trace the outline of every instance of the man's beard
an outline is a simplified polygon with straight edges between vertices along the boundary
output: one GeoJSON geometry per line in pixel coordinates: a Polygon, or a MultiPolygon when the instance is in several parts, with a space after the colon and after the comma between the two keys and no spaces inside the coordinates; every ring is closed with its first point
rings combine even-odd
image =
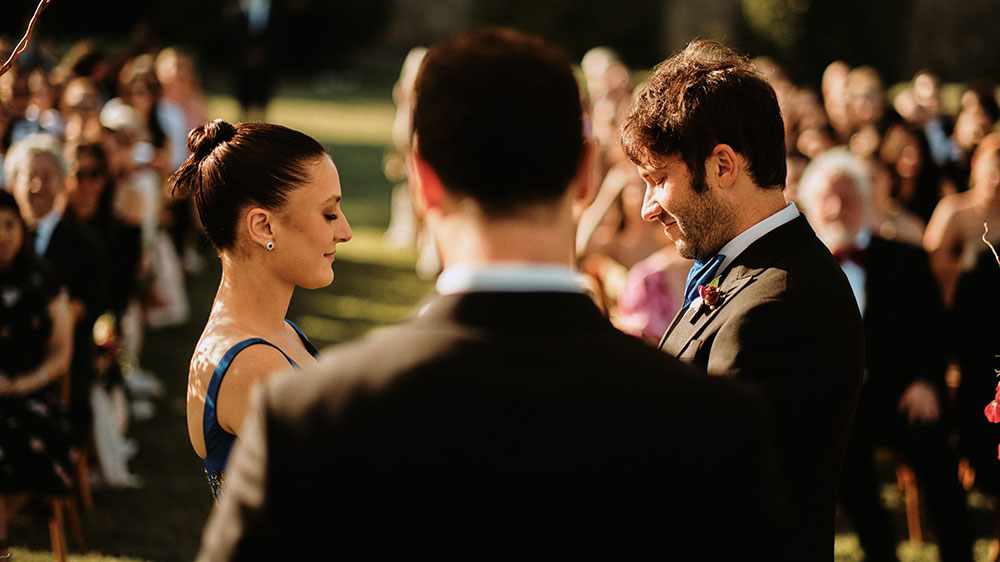
{"type": "Polygon", "coordinates": [[[717,253],[719,249],[733,237],[733,228],[736,221],[734,214],[729,205],[715,195],[703,182],[703,190],[690,199],[690,204],[674,215],[681,233],[680,239],[675,241],[679,256],[705,262],[717,253]]]}

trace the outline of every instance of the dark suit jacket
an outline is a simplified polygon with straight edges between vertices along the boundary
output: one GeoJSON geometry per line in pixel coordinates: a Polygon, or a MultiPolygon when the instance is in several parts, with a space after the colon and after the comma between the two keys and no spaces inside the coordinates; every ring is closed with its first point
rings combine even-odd
{"type": "Polygon", "coordinates": [[[835,497],[844,451],[858,395],[863,367],[863,331],[858,307],[845,275],[822,242],[818,239],[802,215],[753,242],[721,275],[721,297],[713,311],[707,307],[682,309],[661,342],[661,349],[683,360],[706,368],[709,374],[725,376],[755,383],[764,397],[773,428],[777,453],[787,477],[800,560],[830,560],[833,556],[835,497]]]}
{"type": "Polygon", "coordinates": [[[1000,471],[997,471],[997,445],[1000,441],[1000,424],[991,423],[984,414],[984,408],[994,399],[998,382],[996,370],[1000,368],[1000,302],[1000,269],[992,252],[984,245],[972,267],[960,276],[950,314],[949,327],[950,345],[961,370],[961,376],[957,396],[956,412],[960,427],[960,449],[962,456],[967,457],[976,469],[976,485],[988,493],[996,495],[1000,494],[1000,471]]]}
{"type": "Polygon", "coordinates": [[[93,326],[97,318],[104,310],[106,303],[106,270],[99,253],[99,242],[91,230],[65,215],[55,226],[44,256],[59,274],[67,287],[70,298],[81,302],[84,306],[84,315],[74,324],[73,351],[70,372],[70,406],[73,417],[79,427],[86,427],[90,418],[89,394],[91,385],[96,375],[95,358],[96,350],[93,337],[93,326]]]}
{"type": "Polygon", "coordinates": [[[947,363],[947,344],[944,338],[945,313],[938,285],[930,268],[927,254],[923,249],[873,236],[867,251],[865,270],[866,309],[864,315],[866,338],[866,376],[864,386],[865,401],[870,400],[890,421],[896,414],[896,405],[903,391],[918,378],[933,384],[941,394],[944,390],[944,375],[947,363]]]}
{"type": "Polygon", "coordinates": [[[92,232],[68,217],[63,217],[57,224],[51,235],[44,257],[53,264],[67,286],[71,298],[80,300],[87,308],[87,317],[94,320],[102,311],[105,300],[104,264],[100,261],[97,237],[92,232]]]}
{"type": "Polygon", "coordinates": [[[363,559],[627,558],[645,554],[703,560],[742,558],[784,560],[783,493],[765,438],[761,405],[754,394],[732,382],[706,377],[634,338],[615,330],[585,295],[558,293],[474,293],[441,297],[413,321],[363,341],[326,352],[317,367],[271,378],[263,385],[227,469],[222,500],[209,519],[199,560],[312,559],[330,554],[363,559]],[[301,516],[316,509],[320,516],[301,516]]]}

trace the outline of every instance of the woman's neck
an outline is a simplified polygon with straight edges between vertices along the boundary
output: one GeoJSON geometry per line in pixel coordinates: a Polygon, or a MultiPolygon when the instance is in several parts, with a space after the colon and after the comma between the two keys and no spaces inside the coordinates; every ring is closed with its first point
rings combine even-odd
{"type": "Polygon", "coordinates": [[[250,260],[236,259],[224,254],[222,258],[222,279],[212,308],[210,323],[222,321],[249,332],[265,335],[279,332],[284,329],[284,322],[292,294],[295,286],[276,277],[271,272],[250,260]]]}

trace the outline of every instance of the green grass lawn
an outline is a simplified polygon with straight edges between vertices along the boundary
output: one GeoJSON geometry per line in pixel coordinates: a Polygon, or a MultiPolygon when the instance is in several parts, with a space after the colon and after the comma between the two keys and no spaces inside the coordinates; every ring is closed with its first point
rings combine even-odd
{"type": "MultiPolygon", "coordinates": [[[[312,96],[281,96],[273,103],[268,119],[312,134],[327,147],[340,171],[344,196],[344,210],[354,229],[354,240],[338,249],[335,283],[317,291],[296,291],[288,315],[321,347],[360,337],[372,329],[405,318],[431,287],[431,282],[419,278],[413,271],[414,252],[385,248],[380,237],[388,222],[391,185],[383,176],[382,164],[394,110],[387,91],[384,97],[322,100],[312,96]]],[[[150,421],[135,424],[130,433],[141,447],[130,468],[146,482],[142,489],[96,491],[96,512],[81,514],[88,555],[72,554],[73,561],[160,562],[191,560],[197,551],[202,527],[212,505],[201,463],[188,443],[185,418],[186,367],[208,312],[219,278],[219,264],[210,248],[203,249],[209,267],[188,281],[192,315],[184,326],[149,332],[142,360],[144,367],[156,373],[166,385],[167,397],[158,403],[158,415],[150,421]]],[[[19,561],[51,561],[45,509],[36,502],[12,522],[13,557],[19,561]]],[[[856,538],[842,522],[836,541],[837,561],[862,560],[856,538]]],[[[974,494],[970,499],[975,524],[984,538],[994,506],[990,499],[974,494]]],[[[900,546],[901,559],[911,561],[937,561],[935,545],[904,543],[900,546]]],[[[886,486],[885,501],[891,507],[900,537],[905,537],[905,520],[899,494],[892,486],[886,486]]],[[[212,116],[237,120],[237,107],[231,99],[218,97],[212,100],[212,116]]],[[[986,539],[977,542],[977,559],[986,559],[986,539]]]]}

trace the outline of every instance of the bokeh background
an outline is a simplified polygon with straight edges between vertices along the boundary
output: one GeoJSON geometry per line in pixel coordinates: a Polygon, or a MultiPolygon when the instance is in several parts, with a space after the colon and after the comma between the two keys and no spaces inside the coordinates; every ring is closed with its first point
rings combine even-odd
{"type": "MultiPolygon", "coordinates": [[[[824,67],[833,60],[875,67],[888,85],[907,83],[919,69],[931,69],[945,81],[945,108],[954,111],[961,83],[1000,81],[1000,7],[995,0],[627,0],[367,0],[363,1],[272,0],[267,64],[277,87],[263,117],[313,135],[327,147],[341,171],[345,212],[355,230],[355,239],[338,251],[335,282],[328,289],[296,293],[289,314],[320,347],[360,337],[375,328],[406,318],[430,289],[432,280],[415,272],[416,250],[386,244],[382,235],[390,221],[393,184],[392,159],[393,87],[408,50],[480,25],[506,25],[537,33],[566,48],[576,61],[595,45],[611,46],[638,76],[694,38],[717,38],[751,56],[767,55],[783,67],[793,82],[817,89],[824,67]]],[[[183,412],[188,361],[209,309],[220,271],[211,247],[200,246],[205,266],[185,278],[191,310],[185,323],[149,331],[140,363],[162,381],[165,389],[149,419],[132,423],[129,433],[139,449],[129,468],[143,480],[140,488],[95,490],[95,511],[81,513],[88,553],[72,552],[70,560],[191,560],[212,503],[200,462],[188,444],[183,412]]],[[[57,60],[76,40],[94,39],[112,56],[125,56],[179,45],[195,60],[199,79],[207,95],[209,118],[241,119],[234,93],[234,62],[242,53],[230,20],[236,3],[198,0],[127,2],[117,0],[55,0],[41,17],[28,59],[57,60]]],[[[47,505],[36,501],[12,522],[12,543],[16,560],[50,560],[47,505]]],[[[996,499],[974,492],[968,497],[977,536],[977,557],[985,559],[993,523],[996,499]]],[[[31,0],[5,0],[0,10],[0,37],[19,40],[36,5],[31,0]]],[[[902,494],[889,476],[882,500],[892,510],[899,537],[908,536],[902,494]]],[[[838,526],[837,560],[862,559],[848,522],[838,526]]],[[[905,541],[899,551],[905,560],[937,560],[934,544],[905,541]]],[[[317,505],[319,514],[338,506],[317,505]]]]}

